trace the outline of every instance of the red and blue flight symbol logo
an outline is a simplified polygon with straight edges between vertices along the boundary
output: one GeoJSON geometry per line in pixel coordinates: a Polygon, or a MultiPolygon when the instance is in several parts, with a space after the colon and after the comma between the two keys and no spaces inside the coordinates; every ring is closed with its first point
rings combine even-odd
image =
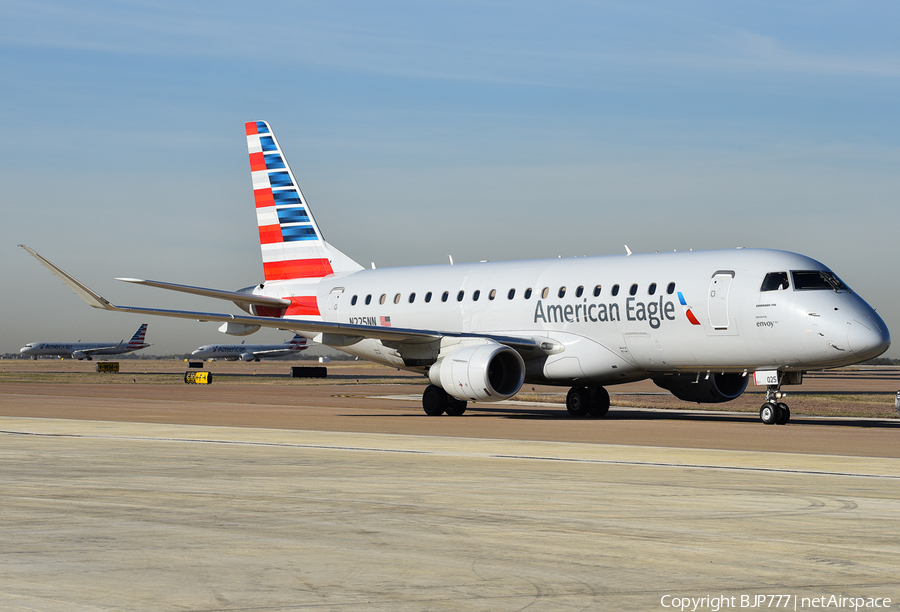
{"type": "Polygon", "coordinates": [[[685,299],[681,291],[677,292],[680,303],[684,309],[687,318],[691,324],[697,326],[701,325],[698,320],[692,312],[685,299]]]}

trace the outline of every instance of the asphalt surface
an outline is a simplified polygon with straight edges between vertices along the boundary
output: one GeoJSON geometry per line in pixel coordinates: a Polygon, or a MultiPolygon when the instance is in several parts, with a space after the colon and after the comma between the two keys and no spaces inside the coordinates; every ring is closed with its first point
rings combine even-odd
{"type": "MultiPolygon", "coordinates": [[[[605,419],[573,421],[559,404],[475,405],[461,417],[426,417],[417,401],[423,385],[362,368],[316,384],[253,377],[253,364],[213,365],[222,378],[209,386],[174,384],[161,365],[162,382],[138,382],[141,374],[93,383],[0,382],[0,611],[237,610],[669,610],[688,600],[688,609],[814,609],[814,598],[847,597],[899,607],[900,593],[896,577],[900,507],[900,423],[891,419],[799,418],[784,426],[763,426],[756,415],[613,409],[605,419]]],[[[65,364],[64,369],[89,371],[87,364],[65,364]]],[[[858,382],[836,381],[851,389],[858,382]]]]}

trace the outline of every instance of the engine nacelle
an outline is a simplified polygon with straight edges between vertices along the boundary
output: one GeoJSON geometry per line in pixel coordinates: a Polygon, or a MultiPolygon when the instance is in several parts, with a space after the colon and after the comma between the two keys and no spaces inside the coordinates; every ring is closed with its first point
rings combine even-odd
{"type": "Polygon", "coordinates": [[[432,384],[442,387],[447,393],[458,399],[488,402],[505,400],[517,393],[524,382],[525,366],[522,358],[514,349],[495,343],[491,343],[463,348],[438,360],[429,368],[429,378],[432,384]]]}
{"type": "Polygon", "coordinates": [[[89,357],[90,356],[86,353],[81,351],[74,351],[71,356],[75,359],[82,360],[89,357]]]}
{"type": "Polygon", "coordinates": [[[740,396],[746,388],[748,383],[748,377],[739,373],[720,373],[712,374],[707,378],[703,373],[698,378],[697,374],[682,373],[684,374],[660,375],[655,376],[651,379],[658,386],[669,391],[679,399],[699,403],[720,403],[730,401],[740,396]]]}
{"type": "Polygon", "coordinates": [[[247,352],[240,355],[240,359],[245,362],[250,362],[255,360],[256,359],[255,355],[251,352],[247,352]]]}

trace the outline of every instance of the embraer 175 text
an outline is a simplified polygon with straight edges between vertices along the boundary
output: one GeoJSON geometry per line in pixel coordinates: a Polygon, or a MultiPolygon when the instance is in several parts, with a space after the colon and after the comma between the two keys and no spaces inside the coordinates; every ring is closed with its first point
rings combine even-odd
{"type": "Polygon", "coordinates": [[[30,343],[20,349],[20,353],[34,357],[43,356],[55,356],[92,360],[92,356],[122,354],[146,348],[152,345],[144,342],[148,325],[145,323],[140,326],[127,344],[122,340],[118,343],[106,342],[87,343],[83,342],[38,342],[30,343]]]}
{"type": "Polygon", "coordinates": [[[290,341],[282,344],[212,344],[202,346],[192,352],[192,356],[204,359],[222,359],[230,361],[242,360],[247,362],[258,361],[263,358],[280,358],[298,354],[307,348],[307,338],[297,333],[290,341]]]}
{"type": "Polygon", "coordinates": [[[759,417],[766,423],[785,423],[790,415],[780,387],[801,382],[804,371],[849,365],[874,358],[889,348],[890,334],[882,318],[825,265],[804,255],[774,250],[743,249],[377,269],[366,269],[325,241],[268,123],[260,121],[245,124],[265,280],[235,292],[136,279],[119,280],[232,301],[248,315],[154,309],[114,305],[28,247],[24,247],[92,306],[106,310],[223,322],[220,331],[241,336],[265,326],[297,332],[325,345],[385,365],[424,373],[432,383],[423,392],[423,406],[428,415],[462,415],[468,401],[491,402],[512,398],[525,382],[569,386],[566,407],[573,416],[604,416],[610,407],[606,386],[649,378],[683,400],[705,403],[730,401],[742,394],[751,378],[768,389],[759,417]]]}

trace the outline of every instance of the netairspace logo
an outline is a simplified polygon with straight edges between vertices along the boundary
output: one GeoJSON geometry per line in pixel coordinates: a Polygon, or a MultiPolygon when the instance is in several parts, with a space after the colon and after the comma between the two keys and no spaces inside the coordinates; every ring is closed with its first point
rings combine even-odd
{"type": "Polygon", "coordinates": [[[891,607],[891,598],[851,597],[835,595],[824,595],[817,597],[799,597],[795,595],[756,595],[689,597],[681,597],[668,594],[661,597],[660,604],[663,608],[694,612],[703,611],[719,612],[721,610],[744,609],[768,609],[801,610],[830,609],[855,611],[891,607]]]}

